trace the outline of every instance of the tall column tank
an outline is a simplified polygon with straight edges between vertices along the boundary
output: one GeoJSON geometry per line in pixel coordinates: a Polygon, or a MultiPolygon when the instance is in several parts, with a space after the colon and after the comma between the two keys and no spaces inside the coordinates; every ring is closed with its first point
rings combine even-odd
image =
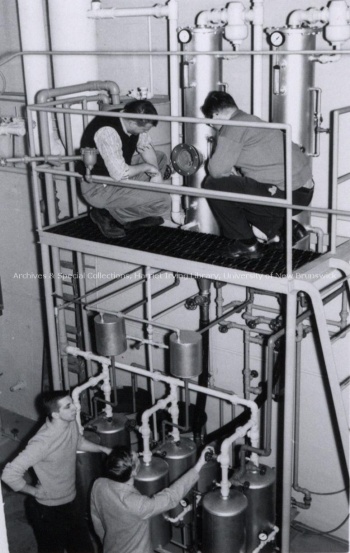
{"type": "MultiPolygon", "coordinates": [[[[220,90],[222,85],[222,58],[214,55],[190,55],[184,56],[182,65],[183,73],[183,110],[184,116],[193,117],[203,117],[201,108],[208,93],[212,90],[220,90]]],[[[206,175],[205,163],[210,155],[215,132],[208,125],[194,124],[184,124],[184,143],[193,145],[198,151],[203,162],[198,171],[194,174],[186,177],[186,185],[193,187],[200,188],[206,175]]],[[[222,28],[195,27],[182,30],[179,35],[179,40],[183,36],[186,41],[183,45],[184,51],[208,52],[213,51],[220,51],[222,47],[222,28]]],[[[193,230],[206,233],[219,234],[219,229],[206,200],[202,198],[189,198],[187,200],[186,223],[194,223],[193,230]]]]}

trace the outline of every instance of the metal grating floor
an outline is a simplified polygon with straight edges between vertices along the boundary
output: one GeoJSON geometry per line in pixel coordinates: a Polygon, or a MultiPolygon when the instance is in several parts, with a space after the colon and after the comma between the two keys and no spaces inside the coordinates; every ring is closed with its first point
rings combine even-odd
{"type": "MultiPolygon", "coordinates": [[[[142,228],[128,231],[125,237],[115,240],[109,239],[103,236],[96,225],[87,216],[72,220],[44,230],[48,232],[74,238],[112,245],[171,257],[185,260],[201,262],[216,266],[256,273],[277,277],[284,277],[286,273],[285,255],[273,246],[266,246],[264,255],[259,259],[250,259],[241,258],[233,259],[226,256],[221,252],[230,241],[223,237],[171,228],[163,227],[142,228]]],[[[297,270],[307,263],[315,259],[320,255],[313,252],[294,249],[293,254],[293,271],[297,270]]]]}

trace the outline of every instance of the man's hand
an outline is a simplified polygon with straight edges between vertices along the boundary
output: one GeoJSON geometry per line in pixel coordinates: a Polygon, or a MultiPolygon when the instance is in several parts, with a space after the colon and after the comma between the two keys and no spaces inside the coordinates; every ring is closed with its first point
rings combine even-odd
{"type": "Polygon", "coordinates": [[[163,181],[161,173],[158,170],[157,174],[152,175],[150,179],[150,182],[155,183],[162,183],[163,181]]]}
{"type": "Polygon", "coordinates": [[[157,158],[156,153],[152,145],[149,141],[148,133],[140,133],[137,148],[138,152],[141,156],[144,162],[157,166],[157,158]]]}
{"type": "Polygon", "coordinates": [[[201,455],[196,464],[194,467],[197,472],[200,472],[201,468],[211,459],[215,452],[213,447],[209,446],[205,447],[201,454],[201,455]]]}

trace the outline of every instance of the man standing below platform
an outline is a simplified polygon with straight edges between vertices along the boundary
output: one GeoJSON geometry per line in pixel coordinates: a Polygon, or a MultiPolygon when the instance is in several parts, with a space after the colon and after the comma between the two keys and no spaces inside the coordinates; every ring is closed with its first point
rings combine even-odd
{"type": "MultiPolygon", "coordinates": [[[[98,148],[97,162],[92,171],[92,175],[108,176],[117,181],[130,179],[159,183],[169,178],[169,169],[166,156],[163,152],[155,151],[148,132],[159,123],[155,120],[147,119],[147,115],[157,115],[157,111],[151,102],[147,100],[135,100],[126,104],[121,112],[130,114],[130,118],[114,118],[103,115],[95,117],[86,127],[81,140],[81,148],[98,148]],[[132,114],[143,114],[145,119],[133,119],[132,114]]],[[[90,214],[91,218],[98,226],[101,232],[108,238],[118,238],[125,235],[125,230],[141,227],[157,226],[170,219],[171,204],[170,195],[165,193],[129,188],[107,184],[90,182],[83,180],[81,186],[83,197],[93,208],[90,214]]]]}
{"type": "MultiPolygon", "coordinates": [[[[275,129],[222,125],[212,124],[217,130],[217,140],[214,152],[208,163],[208,176],[203,185],[204,188],[213,190],[260,196],[267,198],[285,198],[285,143],[282,131],[275,129]]],[[[257,205],[212,199],[208,199],[209,204],[225,236],[233,241],[226,253],[231,257],[260,258],[263,250],[253,231],[254,226],[261,232],[267,244],[284,243],[281,233],[285,219],[285,210],[271,205],[257,205]]],[[[310,160],[300,149],[298,145],[292,143],[292,200],[294,204],[305,206],[310,204],[313,194],[313,185],[310,160]]],[[[206,118],[228,120],[238,122],[261,123],[262,120],[239,109],[234,100],[227,92],[213,91],[208,94],[202,107],[202,112],[206,118]]],[[[303,226],[293,220],[293,237],[296,241],[307,234],[303,226]]]]}
{"type": "Polygon", "coordinates": [[[28,443],[27,447],[11,462],[5,466],[1,479],[12,489],[32,496],[29,513],[38,545],[38,553],[95,553],[89,534],[87,522],[84,517],[84,511],[76,500],[76,460],[77,450],[91,452],[102,452],[109,454],[111,449],[91,442],[83,438],[79,433],[76,417],[76,409],[68,391],[57,391],[44,394],[43,405],[48,417],[45,423],[28,443]],[[32,467],[39,482],[35,485],[27,483],[25,476],[27,470],[32,467]]]}

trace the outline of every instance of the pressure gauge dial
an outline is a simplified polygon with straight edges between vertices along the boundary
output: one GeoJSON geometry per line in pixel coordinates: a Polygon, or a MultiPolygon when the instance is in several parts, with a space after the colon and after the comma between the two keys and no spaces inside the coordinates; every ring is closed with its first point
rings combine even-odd
{"type": "Polygon", "coordinates": [[[184,28],[180,30],[178,34],[178,38],[180,43],[185,44],[189,43],[191,41],[192,35],[190,30],[186,28],[184,28]]]}
{"type": "Polygon", "coordinates": [[[271,45],[277,47],[282,46],[285,41],[285,37],[283,33],[280,31],[273,31],[269,37],[269,38],[271,45]]]}

